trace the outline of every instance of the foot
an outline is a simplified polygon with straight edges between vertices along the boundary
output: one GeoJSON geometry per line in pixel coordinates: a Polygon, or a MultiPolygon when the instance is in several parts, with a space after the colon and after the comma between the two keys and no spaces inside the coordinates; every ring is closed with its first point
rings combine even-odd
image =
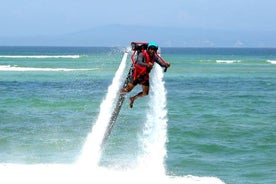
{"type": "Polygon", "coordinates": [[[134,97],[130,97],[129,100],[130,98],[130,108],[134,107],[133,106],[134,101],[134,97]]]}

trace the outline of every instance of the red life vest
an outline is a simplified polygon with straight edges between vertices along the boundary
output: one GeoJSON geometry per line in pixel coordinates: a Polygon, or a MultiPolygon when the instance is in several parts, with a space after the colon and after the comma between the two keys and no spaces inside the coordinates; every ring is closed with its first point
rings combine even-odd
{"type": "MultiPolygon", "coordinates": [[[[138,64],[134,64],[134,70],[133,77],[135,81],[137,78],[141,78],[142,77],[144,82],[148,80],[149,80],[149,74],[151,70],[152,69],[145,66],[142,66],[138,64]]],[[[154,63],[148,54],[145,50],[143,50],[141,51],[145,58],[145,60],[147,64],[152,63],[154,63]]],[[[143,82],[142,83],[143,85],[143,82]]]]}

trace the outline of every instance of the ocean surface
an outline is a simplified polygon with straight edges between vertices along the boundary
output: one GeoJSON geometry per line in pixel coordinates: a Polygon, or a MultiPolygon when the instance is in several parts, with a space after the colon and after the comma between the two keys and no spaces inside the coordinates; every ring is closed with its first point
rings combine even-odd
{"type": "Polygon", "coordinates": [[[162,57],[172,64],[166,73],[156,64],[151,76],[151,91],[149,96],[136,100],[132,109],[129,108],[129,97],[140,91],[141,87],[137,86],[126,98],[110,136],[102,150],[98,146],[101,140],[118,95],[118,91],[131,63],[130,59],[131,53],[128,48],[76,47],[0,47],[0,183],[153,183],[193,183],[262,184],[276,184],[276,48],[162,48],[162,57]]]}

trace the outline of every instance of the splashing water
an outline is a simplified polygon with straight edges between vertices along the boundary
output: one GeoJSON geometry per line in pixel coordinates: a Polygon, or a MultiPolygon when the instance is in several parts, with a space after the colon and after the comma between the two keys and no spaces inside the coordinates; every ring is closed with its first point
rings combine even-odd
{"type": "Polygon", "coordinates": [[[105,97],[100,106],[100,112],[98,116],[98,118],[95,124],[92,129],[92,131],[88,136],[86,142],[83,147],[82,154],[78,162],[80,164],[88,164],[93,166],[97,166],[100,159],[101,153],[101,144],[104,137],[105,131],[107,127],[111,117],[113,108],[117,95],[117,93],[120,89],[123,78],[123,74],[126,66],[126,62],[128,54],[129,49],[127,49],[127,50],[124,54],[120,65],[114,77],[111,85],[109,86],[108,91],[105,97]]]}
{"type": "Polygon", "coordinates": [[[166,97],[166,91],[164,86],[163,77],[163,73],[161,67],[157,66],[153,69],[152,83],[151,81],[151,90],[149,96],[149,109],[147,113],[147,120],[144,127],[143,136],[140,143],[143,147],[143,154],[140,160],[140,167],[143,167],[155,172],[156,174],[160,175],[160,174],[164,175],[165,173],[164,159],[166,155],[166,149],[165,145],[167,140],[167,120],[166,97]]]}

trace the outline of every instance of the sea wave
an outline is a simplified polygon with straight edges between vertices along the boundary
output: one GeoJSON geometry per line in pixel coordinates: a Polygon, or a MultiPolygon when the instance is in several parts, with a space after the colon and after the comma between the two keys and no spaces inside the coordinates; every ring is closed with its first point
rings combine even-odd
{"type": "Polygon", "coordinates": [[[241,62],[241,60],[216,60],[217,63],[227,63],[228,64],[237,63],[241,62]]]}
{"type": "Polygon", "coordinates": [[[80,55],[0,55],[0,58],[34,58],[38,59],[53,58],[68,58],[75,59],[80,58],[80,55]]]}
{"type": "Polygon", "coordinates": [[[0,65],[0,71],[83,71],[96,70],[97,68],[82,69],[70,68],[42,68],[26,67],[22,67],[7,65],[0,65]]]}
{"type": "Polygon", "coordinates": [[[276,60],[268,60],[266,61],[272,64],[276,64],[276,60]]]}

